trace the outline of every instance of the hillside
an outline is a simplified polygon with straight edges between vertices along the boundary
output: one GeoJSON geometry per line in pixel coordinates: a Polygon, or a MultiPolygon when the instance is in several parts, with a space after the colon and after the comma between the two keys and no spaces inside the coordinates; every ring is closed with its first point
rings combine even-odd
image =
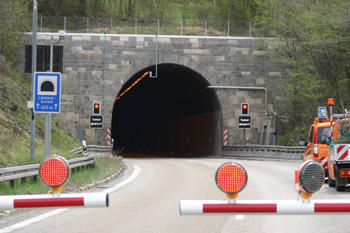
{"type": "MultiPolygon", "coordinates": [[[[30,134],[31,112],[26,108],[27,102],[31,96],[31,83],[29,78],[20,75],[14,72],[0,72],[0,158],[0,166],[4,166],[23,163],[38,162],[42,160],[44,156],[44,114],[36,114],[36,130],[35,159],[34,161],[30,160],[30,134]]],[[[61,134],[58,134],[54,129],[52,132],[52,143],[51,148],[52,154],[58,154],[67,157],[72,156],[67,152],[72,149],[80,146],[79,142],[66,134],[64,128],[58,124],[53,115],[53,126],[61,134]]]]}

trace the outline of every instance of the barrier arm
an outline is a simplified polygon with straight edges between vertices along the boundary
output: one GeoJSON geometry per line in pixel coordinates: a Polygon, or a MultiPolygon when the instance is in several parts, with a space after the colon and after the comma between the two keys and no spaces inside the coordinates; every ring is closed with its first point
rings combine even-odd
{"type": "Polygon", "coordinates": [[[51,188],[51,194],[21,195],[6,195],[0,196],[0,211],[4,210],[36,208],[55,208],[53,207],[62,208],[85,207],[90,207],[94,208],[99,207],[109,207],[109,197],[108,193],[83,193],[61,194],[63,189],[63,185],[67,183],[70,177],[71,169],[67,160],[60,156],[54,155],[46,158],[42,161],[39,167],[39,175],[40,179],[43,183],[51,188]]]}
{"type": "Polygon", "coordinates": [[[295,171],[295,189],[300,193],[301,198],[297,200],[237,200],[238,193],[244,189],[247,183],[248,175],[246,171],[240,164],[233,162],[226,163],[219,167],[215,177],[218,188],[222,191],[226,193],[228,200],[181,200],[179,205],[180,215],[193,215],[216,214],[261,214],[284,215],[300,215],[323,214],[350,214],[350,199],[311,200],[312,194],[320,190],[324,182],[324,169],[318,162],[312,161],[306,161],[301,165],[299,169],[295,171]]]}
{"type": "Polygon", "coordinates": [[[109,207],[109,195],[106,193],[78,193],[76,194],[50,194],[28,195],[12,195],[0,196],[0,211],[6,210],[17,209],[40,208],[52,208],[56,207],[63,208],[71,208],[86,207],[90,208],[103,207],[109,207]]]}
{"type": "Polygon", "coordinates": [[[258,215],[262,214],[273,215],[301,215],[324,214],[350,214],[350,199],[348,200],[237,200],[233,202],[229,200],[180,200],[180,215],[195,215],[218,214],[241,214],[258,215]]]}

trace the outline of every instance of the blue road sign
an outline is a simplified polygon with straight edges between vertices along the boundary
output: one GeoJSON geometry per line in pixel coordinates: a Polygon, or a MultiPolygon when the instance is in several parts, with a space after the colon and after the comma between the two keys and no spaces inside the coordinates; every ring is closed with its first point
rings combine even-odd
{"type": "Polygon", "coordinates": [[[43,72],[42,73],[36,72],[34,79],[34,112],[43,113],[60,113],[60,105],[61,83],[61,73],[43,72]]]}
{"type": "Polygon", "coordinates": [[[318,107],[318,118],[322,118],[326,119],[327,117],[327,111],[326,107],[318,107]]]}

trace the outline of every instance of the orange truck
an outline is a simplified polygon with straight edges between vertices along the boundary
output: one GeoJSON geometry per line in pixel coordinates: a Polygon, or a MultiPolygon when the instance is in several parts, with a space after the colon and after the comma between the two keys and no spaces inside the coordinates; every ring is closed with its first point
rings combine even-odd
{"type": "Polygon", "coordinates": [[[329,146],[327,143],[327,138],[330,138],[331,134],[331,120],[329,119],[315,118],[314,123],[310,127],[307,140],[303,139],[299,140],[299,145],[306,146],[303,157],[303,161],[313,160],[317,161],[321,164],[325,171],[325,176],[328,177],[327,161],[327,157],[329,150],[329,146]]]}
{"type": "Polygon", "coordinates": [[[337,191],[345,191],[345,186],[350,184],[350,128],[350,113],[346,114],[335,114],[331,117],[337,120],[335,122],[332,128],[331,139],[327,139],[329,146],[329,150],[327,156],[327,160],[329,175],[328,183],[329,187],[335,187],[337,191]]]}

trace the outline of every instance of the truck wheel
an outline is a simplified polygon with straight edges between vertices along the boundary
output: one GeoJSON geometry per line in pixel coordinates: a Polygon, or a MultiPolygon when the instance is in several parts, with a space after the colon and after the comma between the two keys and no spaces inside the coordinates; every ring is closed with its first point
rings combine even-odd
{"type": "Polygon", "coordinates": [[[335,187],[335,181],[330,178],[330,175],[328,178],[328,186],[331,187],[335,187]]]}
{"type": "Polygon", "coordinates": [[[336,190],[339,191],[345,191],[345,186],[341,186],[337,184],[337,179],[335,182],[336,190]]]}

